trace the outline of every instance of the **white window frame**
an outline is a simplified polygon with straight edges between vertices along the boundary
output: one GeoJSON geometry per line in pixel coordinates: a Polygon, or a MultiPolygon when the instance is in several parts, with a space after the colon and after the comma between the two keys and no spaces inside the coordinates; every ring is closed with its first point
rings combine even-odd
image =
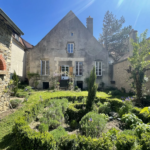
{"type": "Polygon", "coordinates": [[[49,67],[49,74],[46,74],[46,63],[47,61],[50,62],[47,60],[42,60],[41,61],[41,75],[44,76],[49,76],[50,74],[50,64],[49,67]],[[42,61],[45,63],[45,74],[42,74],[42,61]]]}
{"type": "Polygon", "coordinates": [[[95,74],[96,72],[96,63],[99,62],[98,65],[98,74],[95,75],[98,76],[102,76],[102,61],[95,61],[95,74]],[[101,69],[101,74],[99,74],[99,69],[101,69]],[[100,64],[101,64],[101,65],[100,66],[100,64]]]}
{"type": "Polygon", "coordinates": [[[83,76],[83,62],[82,61],[79,62],[78,60],[75,65],[76,65],[76,76],[83,76]],[[81,63],[82,62],[82,75],[80,75],[80,64],[78,63],[81,63]],[[77,67],[77,62],[78,64],[78,68],[77,67]],[[78,74],[77,75],[77,70],[78,70],[78,74]]]}
{"type": "Polygon", "coordinates": [[[72,54],[74,51],[74,43],[67,43],[67,52],[72,54]],[[73,45],[73,51],[71,51],[71,45],[73,45]],[[70,45],[69,48],[68,50],[68,45],[70,45]]]}

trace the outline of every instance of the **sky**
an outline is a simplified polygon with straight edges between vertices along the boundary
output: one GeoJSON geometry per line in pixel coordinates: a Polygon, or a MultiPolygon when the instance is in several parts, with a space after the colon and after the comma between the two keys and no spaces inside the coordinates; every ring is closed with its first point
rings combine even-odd
{"type": "MultiPolygon", "coordinates": [[[[125,22],[123,26],[131,25],[133,29],[137,30],[139,34],[143,32],[147,29],[150,29],[150,0],[0,0],[0,7],[24,33],[23,38],[27,41],[33,45],[36,45],[66,14],[67,14],[71,9],[86,27],[86,18],[90,16],[94,19],[93,22],[93,34],[96,39],[98,39],[100,33],[102,33],[104,15],[108,10],[113,13],[118,20],[122,15],[125,19],[125,22]]],[[[148,33],[148,38],[150,35],[150,30],[148,33]]]]}

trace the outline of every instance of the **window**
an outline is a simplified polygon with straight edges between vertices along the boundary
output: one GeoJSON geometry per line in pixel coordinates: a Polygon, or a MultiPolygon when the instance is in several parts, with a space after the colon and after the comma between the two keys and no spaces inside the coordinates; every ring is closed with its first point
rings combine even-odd
{"type": "Polygon", "coordinates": [[[67,48],[68,53],[73,53],[74,47],[74,43],[68,43],[67,48]]]}
{"type": "Polygon", "coordinates": [[[50,74],[49,69],[49,61],[41,61],[41,75],[49,75],[50,74]]]}
{"type": "Polygon", "coordinates": [[[71,33],[71,36],[73,36],[73,33],[71,33]]]}
{"type": "Polygon", "coordinates": [[[76,62],[76,75],[79,76],[83,75],[83,62],[76,62]]]}
{"type": "Polygon", "coordinates": [[[102,62],[100,61],[96,61],[95,64],[96,72],[96,76],[102,76],[102,62]]]}

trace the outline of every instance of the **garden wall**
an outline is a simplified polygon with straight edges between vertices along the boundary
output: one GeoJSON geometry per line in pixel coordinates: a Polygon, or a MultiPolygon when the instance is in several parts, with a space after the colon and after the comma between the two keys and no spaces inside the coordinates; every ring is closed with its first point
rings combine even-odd
{"type": "MultiPolygon", "coordinates": [[[[119,89],[121,89],[121,87],[125,88],[128,93],[131,89],[130,82],[131,84],[132,80],[129,80],[130,76],[130,73],[129,73],[125,70],[129,69],[129,64],[128,60],[124,60],[122,61],[117,63],[113,65],[113,81],[115,81],[115,85],[114,86],[119,89]]],[[[149,79],[149,81],[144,85],[146,85],[146,89],[149,90],[150,88],[150,71],[147,71],[146,75],[149,79]]],[[[148,93],[149,95],[150,93],[150,92],[148,93]]]]}
{"type": "Polygon", "coordinates": [[[6,86],[8,85],[10,76],[9,70],[10,72],[11,58],[11,48],[12,44],[11,40],[12,35],[12,31],[4,22],[0,20],[0,67],[1,65],[0,70],[0,114],[3,111],[7,110],[9,106],[9,99],[8,95],[3,92],[6,86]]]}

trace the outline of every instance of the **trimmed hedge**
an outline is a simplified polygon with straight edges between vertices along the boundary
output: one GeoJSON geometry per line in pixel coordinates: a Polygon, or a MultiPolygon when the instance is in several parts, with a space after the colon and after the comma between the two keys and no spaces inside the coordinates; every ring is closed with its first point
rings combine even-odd
{"type": "Polygon", "coordinates": [[[28,126],[26,120],[25,122],[24,118],[20,118],[15,122],[15,126],[13,128],[13,132],[15,136],[15,141],[14,146],[13,144],[14,149],[26,150],[33,149],[39,150],[44,149],[54,150],[56,147],[56,143],[52,135],[46,132],[43,133],[37,132],[33,130],[28,126]]]}

